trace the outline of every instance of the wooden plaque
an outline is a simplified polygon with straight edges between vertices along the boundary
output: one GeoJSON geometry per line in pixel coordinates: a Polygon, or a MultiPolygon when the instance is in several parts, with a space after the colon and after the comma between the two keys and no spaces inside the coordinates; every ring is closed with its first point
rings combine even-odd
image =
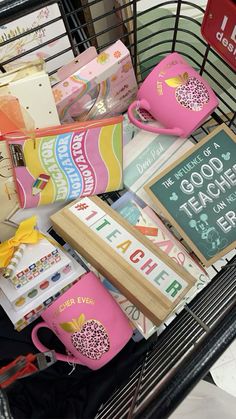
{"type": "Polygon", "coordinates": [[[156,206],[176,228],[199,258],[207,267],[236,247],[236,135],[223,123],[198,144],[149,182],[145,188],[156,206]]]}
{"type": "Polygon", "coordinates": [[[158,325],[165,319],[194,283],[195,279],[186,271],[160,250],[111,208],[98,197],[78,199],[55,214],[51,218],[55,230],[74,248],[80,253],[103,275],[109,280],[152,321],[158,325]]]}

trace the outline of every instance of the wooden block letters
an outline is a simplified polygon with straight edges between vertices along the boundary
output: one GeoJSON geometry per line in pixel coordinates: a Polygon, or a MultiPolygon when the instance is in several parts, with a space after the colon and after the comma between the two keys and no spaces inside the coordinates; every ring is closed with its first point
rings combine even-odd
{"type": "Polygon", "coordinates": [[[169,314],[194,283],[195,279],[186,271],[160,250],[111,208],[98,197],[91,197],[75,201],[58,212],[51,217],[54,227],[59,234],[89,261],[97,270],[109,280],[150,319],[158,326],[169,314]]]}

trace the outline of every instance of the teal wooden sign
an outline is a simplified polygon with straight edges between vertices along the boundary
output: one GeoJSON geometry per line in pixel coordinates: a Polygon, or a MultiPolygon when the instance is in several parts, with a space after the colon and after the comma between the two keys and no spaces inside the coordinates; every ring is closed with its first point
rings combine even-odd
{"type": "Polygon", "coordinates": [[[198,144],[185,154],[182,158],[175,162],[159,175],[153,179],[145,188],[157,207],[176,228],[199,258],[205,265],[209,266],[236,246],[236,137],[226,125],[222,124],[198,144]]]}

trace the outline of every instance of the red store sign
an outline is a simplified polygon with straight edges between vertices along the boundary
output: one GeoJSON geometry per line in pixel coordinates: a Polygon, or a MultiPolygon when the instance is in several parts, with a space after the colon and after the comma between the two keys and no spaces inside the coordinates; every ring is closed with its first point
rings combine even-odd
{"type": "Polygon", "coordinates": [[[201,31],[203,36],[206,40],[222,57],[235,71],[236,69],[236,0],[208,0],[208,2],[206,10],[202,24],[201,31]]]}

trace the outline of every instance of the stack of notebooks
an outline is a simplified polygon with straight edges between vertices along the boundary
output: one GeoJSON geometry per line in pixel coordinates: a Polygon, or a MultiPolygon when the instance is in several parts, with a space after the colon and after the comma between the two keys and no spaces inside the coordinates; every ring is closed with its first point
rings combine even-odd
{"type": "Polygon", "coordinates": [[[60,249],[55,246],[45,238],[36,244],[28,245],[24,253],[22,258],[19,262],[15,271],[10,279],[1,278],[0,287],[0,303],[14,325],[15,329],[19,331],[36,319],[49,305],[79,279],[85,272],[84,268],[60,249]]]}

